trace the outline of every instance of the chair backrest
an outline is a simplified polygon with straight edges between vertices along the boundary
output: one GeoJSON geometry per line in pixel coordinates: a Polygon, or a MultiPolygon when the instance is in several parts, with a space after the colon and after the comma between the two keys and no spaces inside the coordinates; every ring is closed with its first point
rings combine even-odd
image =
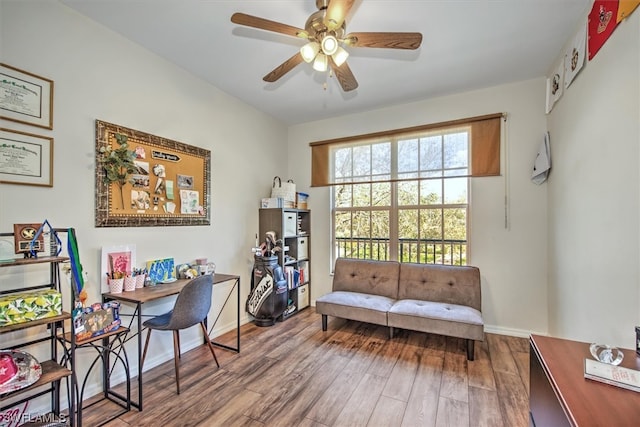
{"type": "Polygon", "coordinates": [[[191,280],[182,290],[178,295],[174,307],[169,324],[167,329],[184,329],[190,327],[199,323],[205,319],[210,309],[211,305],[213,281],[212,275],[202,275],[191,280]]]}

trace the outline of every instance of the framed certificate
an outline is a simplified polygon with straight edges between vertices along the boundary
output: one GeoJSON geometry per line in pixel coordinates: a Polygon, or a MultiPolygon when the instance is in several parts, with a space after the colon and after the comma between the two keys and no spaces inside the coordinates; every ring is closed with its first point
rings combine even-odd
{"type": "Polygon", "coordinates": [[[22,132],[0,128],[0,183],[18,184],[53,187],[53,138],[22,132]]]}
{"type": "Polygon", "coordinates": [[[54,81],[5,64],[0,63],[0,118],[53,130],[53,91],[54,81]]]}

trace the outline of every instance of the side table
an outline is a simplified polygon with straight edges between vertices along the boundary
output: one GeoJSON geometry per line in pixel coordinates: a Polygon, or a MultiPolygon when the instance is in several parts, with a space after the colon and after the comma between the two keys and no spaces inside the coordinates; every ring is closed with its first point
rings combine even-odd
{"type": "MultiPolygon", "coordinates": [[[[101,426],[131,410],[131,391],[130,368],[128,358],[124,344],[130,329],[121,325],[118,329],[84,340],[75,342],[76,358],[78,349],[94,349],[97,354],[85,374],[80,389],[76,390],[77,402],[77,426],[82,427],[82,414],[84,410],[106,399],[113,402],[123,409],[119,412],[114,413],[111,417],[92,425],[101,426]],[[103,397],[85,406],[83,404],[85,387],[92,371],[96,365],[102,365],[103,389],[103,397]],[[126,396],[113,390],[111,386],[111,376],[118,362],[124,370],[126,381],[126,396]],[[112,355],[114,359],[113,364],[110,362],[112,355]]],[[[71,336],[69,332],[57,338],[63,345],[65,353],[60,364],[64,365],[68,362],[71,348],[71,336]]],[[[75,381],[76,387],[78,387],[79,381],[75,381]]]]}

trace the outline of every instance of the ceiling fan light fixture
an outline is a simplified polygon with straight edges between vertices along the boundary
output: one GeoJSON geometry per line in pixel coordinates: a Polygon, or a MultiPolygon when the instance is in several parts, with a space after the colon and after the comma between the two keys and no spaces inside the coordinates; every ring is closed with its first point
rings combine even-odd
{"type": "Polygon", "coordinates": [[[327,70],[328,66],[328,59],[326,55],[322,53],[318,53],[314,61],[313,65],[313,69],[320,72],[324,72],[327,70]]]}
{"type": "Polygon", "coordinates": [[[300,49],[300,53],[302,57],[305,62],[310,63],[316,58],[316,56],[320,50],[320,45],[317,41],[313,41],[306,44],[300,49]]]}
{"type": "Polygon", "coordinates": [[[329,55],[329,56],[333,55],[337,51],[339,47],[338,41],[335,36],[330,35],[326,35],[322,40],[321,45],[322,50],[325,55],[329,55]]]}
{"type": "Polygon", "coordinates": [[[349,54],[346,50],[341,47],[338,47],[337,51],[332,55],[332,58],[336,66],[340,67],[347,59],[349,55],[349,54]]]}

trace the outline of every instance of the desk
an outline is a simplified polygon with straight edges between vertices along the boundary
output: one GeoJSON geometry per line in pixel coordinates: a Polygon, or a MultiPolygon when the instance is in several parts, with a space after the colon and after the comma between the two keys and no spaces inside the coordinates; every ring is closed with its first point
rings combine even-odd
{"type": "MultiPolygon", "coordinates": [[[[640,418],[640,393],[584,378],[584,360],[591,357],[589,344],[562,339],[534,335],[530,336],[530,415],[533,426],[624,426],[637,425],[640,418]]],[[[640,359],[633,350],[622,349],[624,354],[622,366],[640,371],[640,359]]]]}
{"type": "MultiPolygon", "coordinates": [[[[135,318],[137,318],[137,331],[130,339],[137,335],[138,355],[138,402],[131,402],[132,405],[142,411],[143,407],[142,355],[142,326],[143,320],[142,307],[144,303],[161,299],[170,296],[178,295],[190,279],[181,279],[172,283],[160,284],[151,287],[139,288],[134,291],[123,292],[115,294],[111,293],[104,293],[102,296],[103,302],[115,300],[125,303],[135,304],[135,308],[134,312],[131,316],[129,327],[133,324],[135,318]]],[[[236,340],[236,347],[229,346],[210,340],[213,345],[239,353],[240,349],[240,276],[227,274],[215,273],[213,279],[213,286],[230,281],[235,281],[226,298],[220,310],[209,330],[210,335],[235,288],[237,297],[236,340]]],[[[120,317],[128,316],[121,312],[120,317]]]]}

